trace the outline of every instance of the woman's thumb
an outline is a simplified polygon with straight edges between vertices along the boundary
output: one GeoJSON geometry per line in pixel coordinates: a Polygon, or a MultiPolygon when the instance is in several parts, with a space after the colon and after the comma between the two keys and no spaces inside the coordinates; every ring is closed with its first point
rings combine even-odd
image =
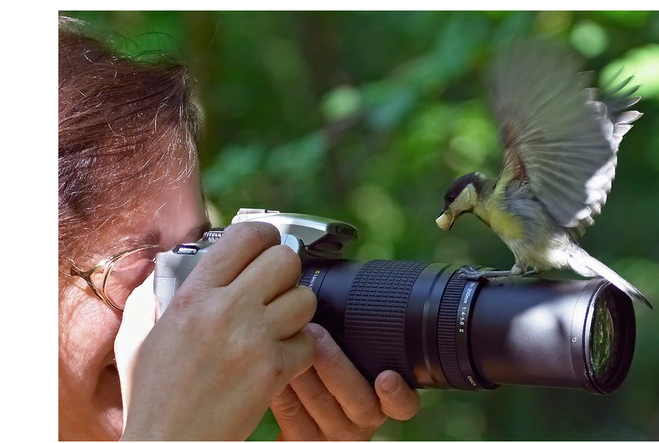
{"type": "Polygon", "coordinates": [[[120,380],[123,404],[124,427],[127,416],[128,402],[130,395],[133,370],[137,354],[142,343],[151,330],[155,323],[157,301],[153,292],[153,274],[141,285],[135,289],[128,298],[124,309],[122,321],[114,345],[115,357],[120,380]]]}

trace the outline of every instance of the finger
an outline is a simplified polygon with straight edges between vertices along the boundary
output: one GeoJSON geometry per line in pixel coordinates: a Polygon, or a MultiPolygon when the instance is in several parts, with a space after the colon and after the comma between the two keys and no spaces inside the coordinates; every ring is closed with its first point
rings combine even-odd
{"type": "Polygon", "coordinates": [[[329,439],[344,440],[354,440],[357,438],[353,434],[356,428],[355,424],[347,417],[345,412],[337,400],[329,391],[317,374],[316,369],[312,368],[289,382],[291,387],[309,415],[317,425],[322,433],[329,439]]]}
{"type": "Polygon", "coordinates": [[[380,409],[380,403],[371,385],[348,359],[327,331],[319,325],[311,323],[305,327],[304,331],[314,336],[316,343],[316,351],[314,366],[322,382],[336,399],[352,422],[364,427],[378,427],[384,422],[386,418],[380,409]]]}
{"type": "Polygon", "coordinates": [[[281,430],[281,434],[279,439],[288,440],[316,440],[321,439],[322,435],[316,423],[303,406],[300,400],[290,385],[287,385],[282,392],[275,397],[270,406],[274,416],[281,430]]]}
{"type": "Polygon", "coordinates": [[[315,313],[317,300],[315,294],[308,288],[304,286],[298,286],[287,291],[275,299],[267,305],[265,310],[266,320],[271,325],[272,331],[276,339],[285,339],[300,331],[313,317],[315,313]]]}
{"type": "Polygon", "coordinates": [[[260,222],[242,222],[228,227],[220,238],[212,245],[208,249],[204,256],[195,267],[183,284],[180,289],[193,285],[198,289],[205,289],[225,286],[232,282],[250,263],[264,251],[270,247],[280,243],[279,231],[271,224],[260,222]]]}
{"type": "Polygon", "coordinates": [[[132,294],[128,297],[124,310],[120,327],[116,337],[114,347],[117,364],[120,375],[135,355],[139,347],[155,324],[156,307],[157,301],[153,292],[153,274],[151,274],[140,287],[134,290],[132,294]]]}
{"type": "Polygon", "coordinates": [[[313,337],[304,332],[300,332],[288,338],[279,342],[281,346],[282,357],[284,362],[283,367],[288,368],[288,373],[284,375],[287,381],[301,374],[310,368],[313,362],[314,357],[315,343],[313,337]]]}
{"type": "Polygon", "coordinates": [[[375,389],[380,399],[382,411],[388,416],[397,420],[407,420],[411,418],[418,412],[420,405],[420,397],[418,392],[410,388],[400,374],[394,371],[388,370],[379,374],[375,381],[375,389]]]}
{"type": "Polygon", "coordinates": [[[269,248],[250,263],[235,279],[229,286],[233,290],[238,293],[250,292],[261,294],[263,303],[267,304],[280,294],[296,285],[301,273],[301,263],[297,254],[287,246],[280,245],[269,248]]]}
{"type": "Polygon", "coordinates": [[[126,301],[121,324],[115,340],[114,349],[117,368],[120,380],[122,399],[124,405],[123,412],[125,426],[127,415],[130,395],[132,388],[132,374],[138,350],[155,323],[157,301],[153,293],[153,274],[151,274],[142,285],[133,291],[126,301]]]}

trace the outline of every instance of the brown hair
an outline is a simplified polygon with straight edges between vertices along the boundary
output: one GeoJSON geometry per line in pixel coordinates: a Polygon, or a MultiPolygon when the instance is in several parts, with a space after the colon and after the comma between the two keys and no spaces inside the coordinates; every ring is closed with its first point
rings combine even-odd
{"type": "Polygon", "coordinates": [[[80,31],[84,24],[76,20],[59,17],[59,268],[68,272],[69,261],[90,253],[89,245],[104,245],[103,237],[115,227],[129,219],[129,215],[168,181],[182,179],[190,174],[196,162],[195,143],[200,125],[196,108],[191,104],[187,70],[182,65],[163,58],[156,63],[140,61],[115,55],[103,44],[80,31]]]}

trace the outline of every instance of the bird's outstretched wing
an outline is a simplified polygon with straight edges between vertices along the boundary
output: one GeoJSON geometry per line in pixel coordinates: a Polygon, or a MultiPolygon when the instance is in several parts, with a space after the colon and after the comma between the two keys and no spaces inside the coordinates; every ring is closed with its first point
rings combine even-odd
{"type": "Polygon", "coordinates": [[[588,87],[588,75],[579,72],[576,61],[558,48],[538,41],[528,41],[514,44],[496,59],[491,72],[493,106],[499,122],[500,133],[505,151],[501,177],[526,179],[532,191],[559,224],[582,232],[585,226],[593,225],[593,217],[599,214],[607,199],[615,173],[618,147],[623,136],[631,127],[631,123],[641,116],[639,112],[626,110],[640,99],[631,97],[632,92],[620,95],[620,91],[632,79],[627,79],[608,97],[598,98],[599,91],[588,87]]]}

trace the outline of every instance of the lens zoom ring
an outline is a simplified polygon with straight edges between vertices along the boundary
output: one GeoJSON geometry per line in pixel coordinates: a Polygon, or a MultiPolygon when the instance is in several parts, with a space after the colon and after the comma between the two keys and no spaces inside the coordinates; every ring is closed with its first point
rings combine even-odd
{"type": "Polygon", "coordinates": [[[428,264],[427,262],[374,260],[364,264],[355,277],[347,301],[345,319],[345,348],[349,358],[359,355],[359,361],[364,362],[363,370],[366,376],[372,380],[381,372],[388,369],[395,370],[409,380],[415,379],[408,365],[405,347],[405,319],[408,300],[417,277],[428,264]]]}
{"type": "Polygon", "coordinates": [[[448,282],[441,300],[439,309],[437,334],[438,340],[438,350],[442,369],[447,380],[455,389],[467,389],[472,388],[464,378],[459,367],[456,344],[457,336],[456,322],[460,300],[467,281],[454,275],[448,282]]]}

